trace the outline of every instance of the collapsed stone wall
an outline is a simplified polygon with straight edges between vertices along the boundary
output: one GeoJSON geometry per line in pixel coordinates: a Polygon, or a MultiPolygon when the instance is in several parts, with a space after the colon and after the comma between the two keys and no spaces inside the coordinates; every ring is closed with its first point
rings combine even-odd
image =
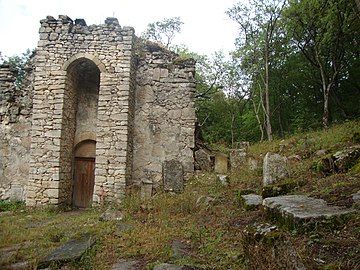
{"type": "Polygon", "coordinates": [[[27,65],[25,76],[20,87],[15,84],[17,72],[8,65],[0,65],[0,199],[25,200],[26,194],[26,186],[28,178],[30,157],[29,153],[30,145],[31,114],[32,102],[32,80],[33,76],[31,64],[31,60],[27,65]]]}
{"type": "Polygon", "coordinates": [[[134,143],[133,182],[138,185],[145,184],[152,184],[155,189],[163,184],[163,167],[165,161],[176,160],[180,162],[183,168],[185,179],[194,171],[194,160],[193,156],[195,124],[196,118],[194,104],[195,84],[194,80],[195,62],[191,59],[184,60],[179,58],[178,55],[156,44],[138,39],[137,50],[138,63],[136,81],[134,143]]]}

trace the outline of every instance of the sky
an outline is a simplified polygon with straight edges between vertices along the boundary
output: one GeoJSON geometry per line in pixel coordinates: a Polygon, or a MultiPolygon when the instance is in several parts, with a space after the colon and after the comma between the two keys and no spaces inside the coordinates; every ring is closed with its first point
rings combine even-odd
{"type": "Polygon", "coordinates": [[[178,44],[185,44],[190,50],[201,54],[210,55],[216,51],[222,50],[226,53],[234,48],[234,43],[237,33],[237,25],[226,16],[225,11],[239,1],[236,0],[121,0],[26,0],[0,0],[0,51],[3,56],[19,55],[29,49],[35,48],[38,40],[39,21],[49,15],[56,18],[60,15],[67,15],[74,20],[78,18],[84,18],[87,25],[104,23],[106,17],[117,17],[121,26],[131,26],[135,28],[135,34],[139,36],[146,28],[148,23],[158,21],[164,18],[179,16],[184,23],[181,33],[177,35],[173,43],[178,44]]]}

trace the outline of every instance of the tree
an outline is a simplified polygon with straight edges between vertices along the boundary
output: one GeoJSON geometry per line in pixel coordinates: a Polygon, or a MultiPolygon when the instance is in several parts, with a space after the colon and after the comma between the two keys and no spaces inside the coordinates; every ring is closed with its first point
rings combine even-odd
{"type": "Polygon", "coordinates": [[[323,97],[323,113],[322,120],[324,128],[328,128],[330,119],[330,97],[334,90],[338,85],[339,80],[348,76],[346,71],[349,63],[358,57],[357,49],[359,45],[360,27],[358,18],[356,12],[355,2],[346,0],[289,0],[290,4],[285,13],[288,32],[297,48],[301,51],[307,60],[317,71],[323,97]]]}
{"type": "Polygon", "coordinates": [[[247,75],[249,80],[256,84],[262,94],[262,102],[265,115],[265,124],[268,140],[271,141],[273,136],[271,121],[270,98],[270,70],[275,48],[276,40],[279,35],[279,20],[282,11],[285,5],[285,0],[251,0],[248,5],[241,3],[235,5],[226,12],[231,18],[239,24],[241,31],[240,36],[237,38],[236,43],[238,50],[236,55],[244,61],[242,68],[247,75]]]}
{"type": "Polygon", "coordinates": [[[149,23],[146,30],[141,35],[143,38],[151,40],[155,42],[164,44],[168,49],[177,33],[180,33],[181,29],[181,27],[184,23],[181,21],[180,17],[173,17],[171,18],[166,18],[160,21],[152,22],[154,23],[149,23]]]}
{"type": "Polygon", "coordinates": [[[15,82],[16,86],[20,87],[25,75],[25,68],[26,64],[34,52],[28,49],[25,52],[20,55],[16,55],[9,57],[2,57],[1,52],[0,55],[0,61],[4,64],[8,64],[17,73],[15,82]]]}

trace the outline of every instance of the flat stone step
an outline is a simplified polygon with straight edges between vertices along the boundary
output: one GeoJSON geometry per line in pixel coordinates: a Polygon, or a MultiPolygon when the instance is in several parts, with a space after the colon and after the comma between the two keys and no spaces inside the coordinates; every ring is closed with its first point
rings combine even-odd
{"type": "Polygon", "coordinates": [[[356,212],[356,210],[352,209],[347,209],[335,206],[329,206],[324,200],[312,198],[304,195],[284,195],[286,196],[270,197],[263,200],[263,205],[268,213],[273,216],[284,219],[288,225],[292,226],[302,224],[310,224],[315,222],[324,221],[332,219],[338,219],[338,221],[341,221],[341,217],[356,212]]]}
{"type": "Polygon", "coordinates": [[[40,262],[39,266],[43,268],[48,266],[53,263],[60,264],[67,263],[65,262],[75,261],[81,258],[81,257],[95,242],[95,236],[87,234],[80,238],[71,240],[66,243],[53,251],[40,262]]]}
{"type": "Polygon", "coordinates": [[[262,196],[255,194],[247,194],[245,195],[241,195],[241,202],[243,206],[246,210],[253,210],[259,208],[259,207],[262,203],[263,199],[262,200],[262,196]]]}

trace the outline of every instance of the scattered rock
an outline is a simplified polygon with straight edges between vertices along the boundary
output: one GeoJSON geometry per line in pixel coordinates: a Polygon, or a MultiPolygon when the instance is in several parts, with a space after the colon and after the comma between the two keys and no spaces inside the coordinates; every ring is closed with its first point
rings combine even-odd
{"type": "Polygon", "coordinates": [[[215,198],[208,196],[201,196],[197,199],[196,204],[197,207],[204,205],[202,206],[208,207],[211,203],[215,201],[215,198]]]}
{"type": "Polygon", "coordinates": [[[74,239],[69,241],[63,245],[56,249],[43,259],[41,261],[38,266],[45,267],[54,264],[60,265],[66,263],[70,261],[75,261],[81,258],[84,253],[91,248],[91,247],[95,242],[95,236],[87,234],[78,239],[74,239]]]}
{"type": "Polygon", "coordinates": [[[226,174],[228,170],[228,158],[226,154],[221,153],[217,153],[215,156],[215,165],[214,169],[215,173],[222,174],[226,174]]]}
{"type": "Polygon", "coordinates": [[[267,153],[264,158],[263,169],[263,184],[264,186],[275,183],[276,181],[289,177],[289,170],[288,165],[287,158],[282,156],[278,154],[267,153]]]}
{"type": "Polygon", "coordinates": [[[287,158],[290,162],[292,162],[293,163],[301,161],[301,159],[302,159],[300,155],[292,155],[287,158]]]}
{"type": "Polygon", "coordinates": [[[350,214],[355,212],[355,210],[341,208],[336,206],[329,206],[324,200],[312,198],[304,195],[287,195],[283,196],[266,198],[263,201],[263,205],[269,215],[276,217],[279,221],[283,220],[285,224],[289,225],[289,227],[293,227],[300,225],[303,227],[311,227],[315,222],[318,226],[321,221],[334,220],[333,225],[336,225],[337,222],[341,222],[344,215],[350,214]]]}
{"type": "Polygon", "coordinates": [[[131,230],[133,227],[133,226],[127,223],[121,221],[117,223],[116,230],[115,234],[119,236],[126,232],[131,230]]]}
{"type": "Polygon", "coordinates": [[[99,218],[100,221],[121,221],[124,217],[123,213],[122,212],[117,210],[107,209],[99,218]]]}
{"type": "Polygon", "coordinates": [[[247,151],[246,153],[247,148],[243,149],[231,149],[230,152],[230,166],[232,171],[234,171],[238,170],[246,164],[247,158],[247,151]]]}
{"type": "Polygon", "coordinates": [[[113,265],[111,269],[114,270],[137,270],[142,269],[144,268],[139,268],[139,266],[141,263],[141,262],[134,260],[120,260],[120,261],[113,265]]]}
{"type": "Polygon", "coordinates": [[[24,270],[31,269],[31,266],[29,262],[27,261],[23,261],[25,262],[18,262],[11,264],[3,266],[0,265],[1,266],[3,270],[24,270]]]}
{"type": "Polygon", "coordinates": [[[321,150],[316,151],[315,156],[322,156],[326,154],[327,154],[328,151],[324,149],[319,149],[321,150]]]}
{"type": "Polygon", "coordinates": [[[230,181],[229,182],[229,177],[226,175],[217,175],[217,180],[222,184],[220,185],[227,186],[228,186],[230,181]]]}
{"type": "Polygon", "coordinates": [[[360,157],[360,145],[357,145],[353,146],[337,152],[333,155],[334,165],[337,172],[345,172],[353,166],[360,157]]]}
{"type": "Polygon", "coordinates": [[[262,259],[257,255],[262,254],[266,259],[266,263],[264,260],[264,264],[269,264],[270,259],[274,269],[289,269],[304,270],[306,269],[295,249],[291,243],[276,226],[266,223],[262,223],[258,224],[256,223],[252,225],[248,225],[243,232],[244,236],[242,240],[245,257],[247,261],[257,262],[258,266],[262,259]]]}
{"type": "Polygon", "coordinates": [[[157,265],[152,269],[155,270],[194,270],[199,269],[194,267],[188,266],[181,266],[173,264],[166,263],[162,263],[158,265],[157,265]]]}
{"type": "Polygon", "coordinates": [[[360,210],[360,189],[357,193],[353,194],[352,193],[353,207],[356,209],[360,210]]]}
{"type": "Polygon", "coordinates": [[[182,241],[178,240],[174,240],[173,242],[172,240],[171,246],[173,255],[171,256],[175,259],[180,259],[185,257],[188,256],[189,252],[189,247],[182,241]]]}
{"type": "Polygon", "coordinates": [[[212,171],[213,167],[212,161],[211,160],[211,156],[209,152],[203,149],[198,149],[200,150],[195,151],[194,155],[195,161],[195,168],[196,170],[209,171],[209,172],[212,171]]]}
{"type": "Polygon", "coordinates": [[[248,194],[246,195],[241,195],[241,202],[245,209],[248,210],[253,210],[259,208],[259,207],[262,203],[262,197],[256,194],[248,194]]]}
{"type": "Polygon", "coordinates": [[[352,200],[355,202],[360,202],[360,190],[356,193],[352,194],[352,200]]]}
{"type": "Polygon", "coordinates": [[[183,169],[181,162],[180,162],[176,160],[171,160],[167,161],[164,161],[163,166],[163,170],[164,190],[167,191],[179,193],[183,191],[184,180],[184,176],[183,169]]]}
{"type": "Polygon", "coordinates": [[[325,157],[318,161],[314,162],[313,167],[316,171],[321,172],[326,175],[334,173],[342,173],[347,171],[356,164],[360,157],[360,145],[356,145],[337,152],[333,155],[325,157]]]}
{"type": "Polygon", "coordinates": [[[244,141],[240,142],[236,142],[235,141],[234,146],[236,149],[240,149],[246,152],[247,152],[249,147],[250,147],[250,143],[247,141],[244,141]]]}

